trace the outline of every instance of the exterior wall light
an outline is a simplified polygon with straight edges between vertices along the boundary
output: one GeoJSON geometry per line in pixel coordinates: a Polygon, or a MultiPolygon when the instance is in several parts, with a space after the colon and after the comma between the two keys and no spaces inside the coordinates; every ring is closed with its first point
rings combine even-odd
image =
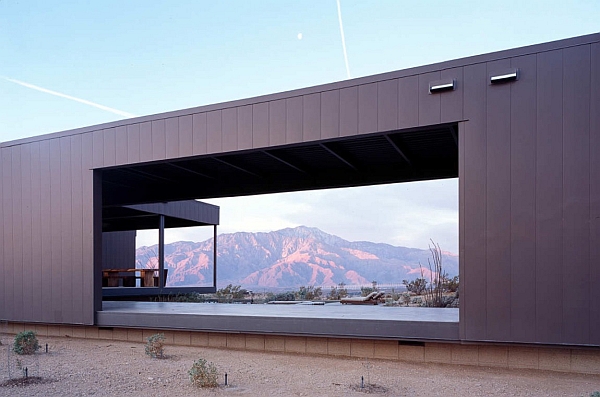
{"type": "Polygon", "coordinates": [[[519,70],[517,69],[513,69],[497,74],[491,75],[490,78],[490,83],[493,84],[497,84],[509,82],[518,80],[519,70]]]}
{"type": "Polygon", "coordinates": [[[447,91],[451,91],[455,89],[455,85],[456,81],[453,79],[449,79],[451,80],[446,80],[430,82],[429,85],[429,93],[432,94],[447,91]]]}

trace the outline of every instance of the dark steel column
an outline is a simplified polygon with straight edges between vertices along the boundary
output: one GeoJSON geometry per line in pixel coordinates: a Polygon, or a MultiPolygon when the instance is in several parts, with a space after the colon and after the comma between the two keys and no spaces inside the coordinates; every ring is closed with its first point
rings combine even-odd
{"type": "Polygon", "coordinates": [[[160,215],[159,220],[159,241],[158,254],[159,276],[159,288],[161,289],[165,286],[164,267],[164,236],[165,220],[164,215],[160,215]]]}
{"type": "Polygon", "coordinates": [[[103,254],[102,245],[102,176],[101,171],[95,170],[92,175],[93,181],[93,252],[93,292],[94,312],[101,311],[102,309],[102,300],[103,296],[102,283],[103,254]]]}
{"type": "Polygon", "coordinates": [[[214,229],[213,248],[213,286],[216,290],[217,284],[217,225],[214,225],[214,229]]]}

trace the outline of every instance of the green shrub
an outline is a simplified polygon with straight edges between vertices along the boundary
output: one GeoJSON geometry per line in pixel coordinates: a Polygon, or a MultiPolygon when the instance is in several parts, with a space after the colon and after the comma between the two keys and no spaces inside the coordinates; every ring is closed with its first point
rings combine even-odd
{"type": "Polygon", "coordinates": [[[212,362],[208,362],[204,359],[201,358],[196,361],[188,372],[192,384],[197,387],[218,387],[218,378],[216,366],[212,362]]]}
{"type": "Polygon", "coordinates": [[[155,334],[147,338],[147,342],[145,346],[145,354],[146,354],[153,358],[164,358],[164,344],[165,338],[164,334],[160,333],[159,334],[155,334]]]}
{"type": "Polygon", "coordinates": [[[35,332],[31,331],[24,331],[17,334],[14,339],[13,350],[16,354],[23,355],[27,355],[34,354],[40,348],[38,340],[35,332]]]}

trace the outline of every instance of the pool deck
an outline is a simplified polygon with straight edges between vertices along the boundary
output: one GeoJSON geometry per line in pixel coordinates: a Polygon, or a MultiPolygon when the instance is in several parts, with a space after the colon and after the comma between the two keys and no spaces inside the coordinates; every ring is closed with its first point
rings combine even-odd
{"type": "Polygon", "coordinates": [[[226,304],[204,303],[139,302],[120,301],[104,301],[103,310],[96,313],[97,325],[103,327],[130,327],[212,332],[309,336],[427,341],[435,340],[446,341],[459,341],[459,309],[447,308],[388,307],[381,305],[343,305],[338,302],[322,305],[226,304]]]}

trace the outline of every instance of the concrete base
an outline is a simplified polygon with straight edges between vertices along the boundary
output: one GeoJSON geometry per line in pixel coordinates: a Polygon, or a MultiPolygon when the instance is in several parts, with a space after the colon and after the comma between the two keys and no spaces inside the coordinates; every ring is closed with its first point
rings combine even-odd
{"type": "Polygon", "coordinates": [[[514,345],[486,345],[482,344],[464,345],[456,343],[428,342],[408,342],[388,340],[267,335],[262,334],[226,333],[156,329],[141,329],[113,327],[72,326],[14,323],[4,323],[0,332],[12,335],[25,330],[34,330],[41,338],[51,336],[96,339],[145,343],[147,338],[156,333],[164,333],[167,344],[190,346],[298,354],[321,355],[407,361],[414,362],[467,365],[516,369],[527,369],[589,374],[600,374],[600,348],[578,348],[535,346],[526,347],[514,345]]]}

